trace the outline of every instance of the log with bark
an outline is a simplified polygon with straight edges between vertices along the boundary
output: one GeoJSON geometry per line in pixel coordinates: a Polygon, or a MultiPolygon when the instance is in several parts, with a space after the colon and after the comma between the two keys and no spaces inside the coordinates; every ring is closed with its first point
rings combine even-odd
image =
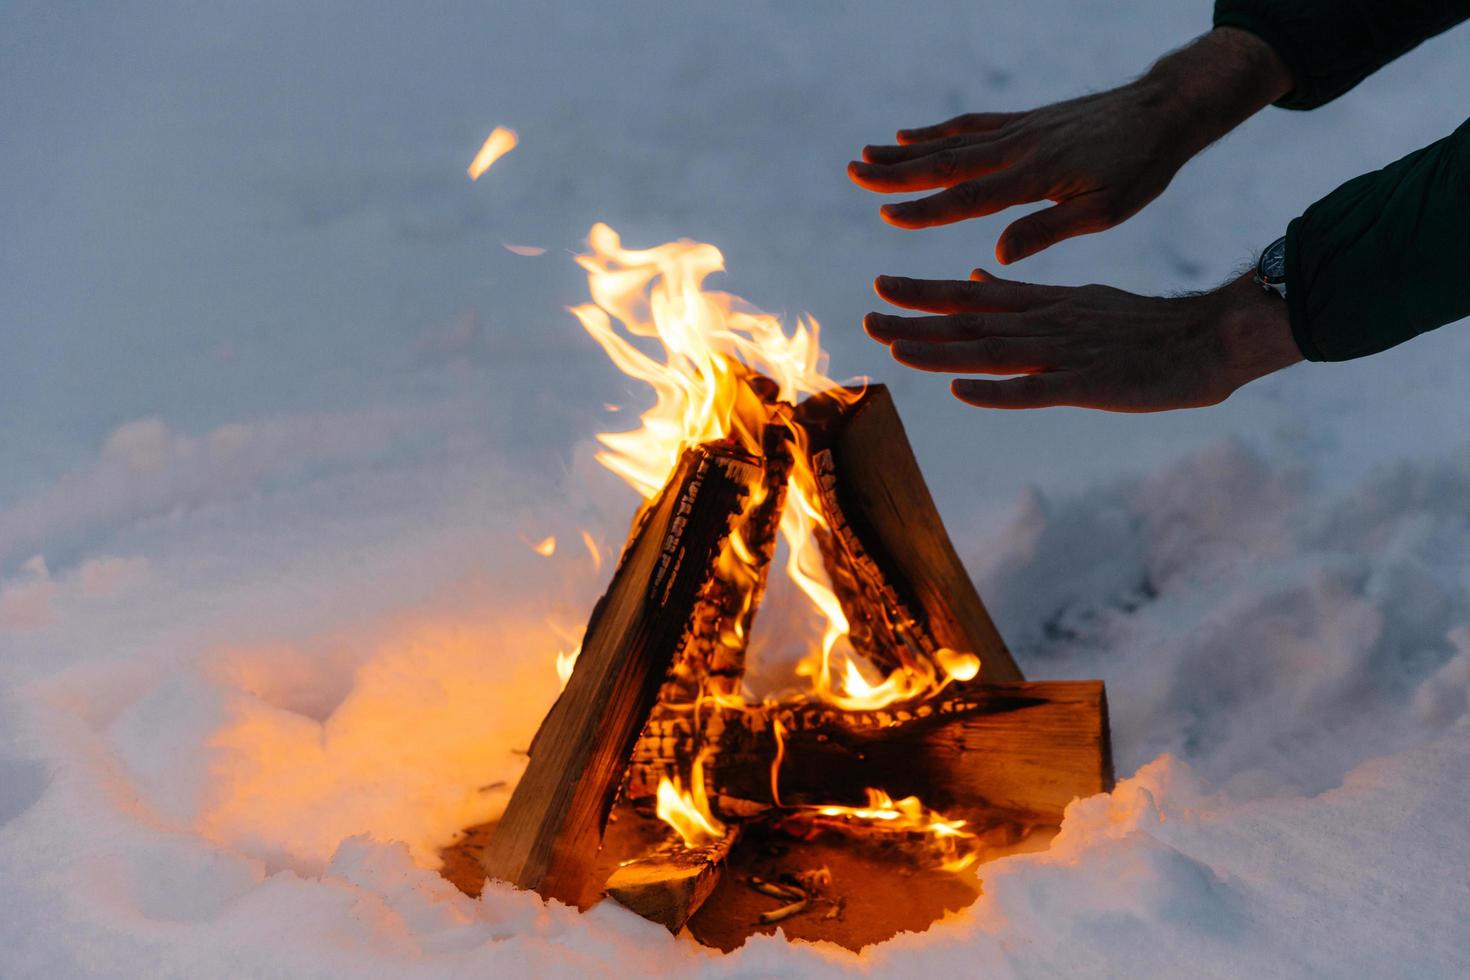
{"type": "Polygon", "coordinates": [[[582,907],[596,900],[602,886],[593,871],[606,820],[624,776],[630,753],[690,624],[692,611],[745,496],[761,477],[760,462],[722,445],[706,445],[687,450],[663,492],[643,509],[608,590],[593,611],[573,674],[532,742],[529,763],[481,860],[488,876],[582,907]]]}

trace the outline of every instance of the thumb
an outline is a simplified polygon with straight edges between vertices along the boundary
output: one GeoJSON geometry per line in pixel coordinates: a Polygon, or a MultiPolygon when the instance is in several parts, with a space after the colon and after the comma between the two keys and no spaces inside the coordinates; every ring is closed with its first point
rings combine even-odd
{"type": "Polygon", "coordinates": [[[1084,204],[1074,200],[1067,200],[1048,208],[1037,211],[1018,219],[1005,229],[996,245],[996,259],[1003,264],[1010,264],[1035,254],[1067,238],[1103,230],[1112,225],[1099,216],[1095,205],[1084,204]]]}

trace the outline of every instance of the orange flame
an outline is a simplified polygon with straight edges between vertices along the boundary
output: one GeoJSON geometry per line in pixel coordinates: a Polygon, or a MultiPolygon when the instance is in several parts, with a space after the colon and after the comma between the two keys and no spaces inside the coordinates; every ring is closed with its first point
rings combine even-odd
{"type": "Polygon", "coordinates": [[[644,250],[624,249],[615,230],[598,223],[588,234],[592,252],[576,259],[588,272],[592,303],[570,309],[623,373],[651,385],[656,403],[641,416],[642,427],[635,431],[600,434],[598,460],[625,480],[647,500],[663,487],[684,449],[699,443],[750,434],[735,431],[735,407],[743,377],[755,372],[776,382],[779,400],[794,403],[805,396],[837,386],[825,373],[826,360],[818,344],[819,325],[811,318],[801,318],[788,336],[777,317],[756,311],[733,295],[703,289],[705,278],[724,269],[723,255],[712,245],[681,240],[644,250]],[[632,338],[654,340],[661,348],[661,359],[643,352],[632,338]]]}
{"type": "Polygon", "coordinates": [[[672,781],[666,776],[661,779],[657,794],[657,816],[676,830],[687,847],[698,847],[720,839],[727,829],[711,812],[704,784],[704,763],[711,751],[707,749],[700,752],[692,765],[690,790],[685,792],[676,776],[672,781]]]}
{"type": "MultiPolygon", "coordinates": [[[[744,379],[754,372],[775,382],[778,400],[794,403],[811,394],[839,390],[826,372],[826,358],[819,346],[819,324],[807,317],[788,334],[777,317],[754,310],[732,295],[703,288],[708,275],[724,270],[722,254],[712,246],[683,240],[644,250],[625,249],[615,231],[600,223],[588,235],[592,252],[577,259],[588,272],[592,303],[571,310],[621,371],[650,385],[656,399],[636,430],[600,434],[598,459],[648,500],[661,489],[685,449],[698,443],[730,437],[755,453],[754,434],[742,429],[736,410],[744,379]],[[655,341],[660,353],[650,356],[635,341],[655,341]]],[[[785,572],[818,611],[824,624],[803,673],[812,678],[816,696],[846,708],[875,707],[934,688],[934,678],[901,674],[872,685],[848,662],[848,670],[835,670],[846,654],[837,652],[850,627],[826,575],[814,530],[825,525],[811,472],[800,462],[790,479],[779,530],[789,552],[785,572]]],[[[736,532],[721,559],[721,573],[737,582],[756,564],[746,541],[736,532]]],[[[764,489],[753,487],[753,507],[764,489]]],[[[747,638],[737,635],[727,641],[742,644],[747,638]]]]}
{"type": "Polygon", "coordinates": [[[946,871],[958,871],[972,864],[979,856],[974,850],[963,848],[963,842],[974,839],[973,834],[963,829],[967,822],[963,820],[948,820],[940,814],[925,807],[916,795],[894,801],[883,789],[867,788],[868,804],[865,808],[830,805],[816,808],[819,815],[852,821],[871,822],[892,830],[917,832],[934,838],[948,855],[942,866],[946,871]]]}

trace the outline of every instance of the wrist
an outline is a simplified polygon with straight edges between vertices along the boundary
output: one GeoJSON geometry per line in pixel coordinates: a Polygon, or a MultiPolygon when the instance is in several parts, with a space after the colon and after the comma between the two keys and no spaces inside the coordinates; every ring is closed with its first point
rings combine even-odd
{"type": "Polygon", "coordinates": [[[1304,359],[1291,332],[1289,311],[1285,300],[1257,283],[1251,273],[1246,273],[1212,293],[1212,323],[1218,337],[1223,367],[1233,389],[1304,359]]]}
{"type": "Polygon", "coordinates": [[[1294,87],[1291,74],[1275,50],[1257,35],[1232,27],[1218,27],[1186,46],[1163,57],[1136,83],[1181,137],[1187,155],[1191,157],[1265,107],[1285,96],[1294,87]]]}

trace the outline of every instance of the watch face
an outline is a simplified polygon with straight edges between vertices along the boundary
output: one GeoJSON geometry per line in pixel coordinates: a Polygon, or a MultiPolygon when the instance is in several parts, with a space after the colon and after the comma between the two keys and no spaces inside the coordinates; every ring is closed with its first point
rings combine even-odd
{"type": "Polygon", "coordinates": [[[1284,282],[1286,275],[1286,241],[1284,236],[1271,244],[1262,255],[1259,261],[1258,270],[1262,278],[1269,283],[1277,283],[1284,282]]]}

